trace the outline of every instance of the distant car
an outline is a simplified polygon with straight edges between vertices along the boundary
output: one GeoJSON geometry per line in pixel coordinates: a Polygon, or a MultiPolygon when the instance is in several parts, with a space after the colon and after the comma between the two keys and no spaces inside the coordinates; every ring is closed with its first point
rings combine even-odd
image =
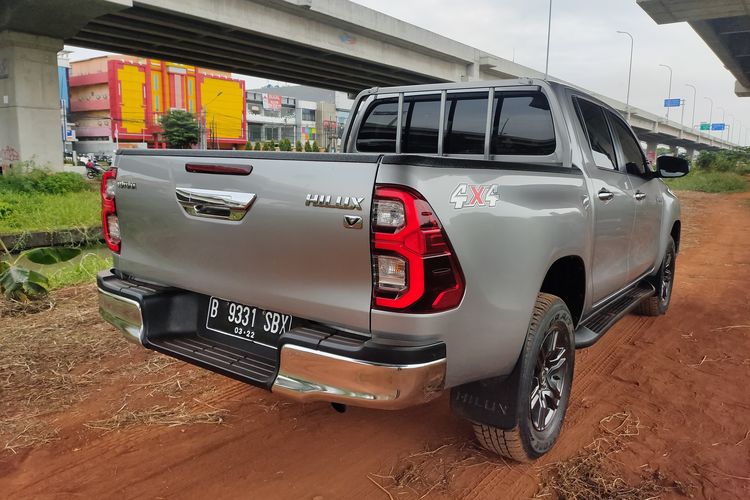
{"type": "Polygon", "coordinates": [[[487,449],[523,462],[548,452],[559,437],[570,396],[576,348],[590,347],[630,310],[649,315],[665,314],[670,303],[681,232],[680,202],[660,179],[687,174],[686,160],[661,156],[652,170],[631,128],[615,109],[576,89],[539,79],[371,89],[358,95],[342,139],[344,154],[265,153],[246,151],[125,150],[117,158],[117,167],[104,174],[102,187],[104,236],[114,255],[114,269],[98,276],[101,315],[143,346],[300,401],[322,401],[395,410],[431,400],[450,387],[452,411],[473,423],[478,441],[487,449]]]}

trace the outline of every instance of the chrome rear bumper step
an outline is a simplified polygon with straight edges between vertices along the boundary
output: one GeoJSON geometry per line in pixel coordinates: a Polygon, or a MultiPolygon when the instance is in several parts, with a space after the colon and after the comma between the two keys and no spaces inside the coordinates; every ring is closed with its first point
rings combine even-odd
{"type": "Polygon", "coordinates": [[[307,326],[298,326],[280,336],[278,348],[240,339],[232,343],[219,334],[208,331],[204,326],[209,296],[167,287],[162,287],[116,276],[110,272],[101,272],[97,279],[99,289],[100,311],[103,318],[119,329],[126,338],[143,346],[234,379],[260,387],[301,402],[322,401],[385,409],[399,409],[423,403],[438,397],[444,388],[446,368],[446,349],[443,343],[414,346],[398,346],[383,344],[368,338],[354,338],[329,327],[311,323],[307,326]]]}

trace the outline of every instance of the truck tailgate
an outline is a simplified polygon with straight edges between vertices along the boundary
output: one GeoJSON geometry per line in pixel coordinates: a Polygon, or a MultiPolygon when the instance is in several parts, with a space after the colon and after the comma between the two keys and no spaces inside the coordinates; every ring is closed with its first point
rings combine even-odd
{"type": "Polygon", "coordinates": [[[372,290],[369,219],[372,194],[379,159],[378,155],[367,155],[172,151],[166,152],[137,151],[125,153],[118,158],[116,201],[122,236],[121,253],[115,263],[118,270],[135,277],[362,332],[368,332],[372,290]],[[223,195],[240,202],[252,202],[247,212],[212,208],[211,203],[201,204],[201,196],[206,193],[223,195]],[[252,172],[246,175],[190,172],[189,164],[198,164],[198,170],[212,170],[212,166],[241,167],[252,172]],[[330,203],[309,203],[308,195],[324,201],[330,195],[330,203]],[[352,216],[361,217],[362,225],[345,223],[353,221],[352,216]],[[345,208],[335,207],[338,196],[345,208]]]}

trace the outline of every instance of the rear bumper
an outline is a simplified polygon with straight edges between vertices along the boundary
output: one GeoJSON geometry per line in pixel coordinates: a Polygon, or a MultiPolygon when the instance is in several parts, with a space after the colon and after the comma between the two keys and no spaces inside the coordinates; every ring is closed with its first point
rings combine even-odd
{"type": "Polygon", "coordinates": [[[387,409],[399,409],[424,403],[438,396],[444,388],[446,362],[445,358],[425,363],[401,365],[376,363],[371,361],[363,361],[298,346],[287,344],[281,348],[279,370],[271,390],[297,401],[329,401],[357,406],[387,409]]]}
{"type": "Polygon", "coordinates": [[[203,296],[184,291],[139,284],[120,279],[108,272],[98,275],[100,313],[103,318],[121,331],[128,340],[208,369],[270,390],[284,396],[301,402],[324,401],[381,409],[401,409],[426,402],[439,396],[444,388],[446,367],[445,347],[442,343],[410,348],[381,345],[369,340],[355,339],[327,328],[308,325],[282,335],[278,349],[269,349],[264,352],[251,352],[256,346],[247,351],[202,337],[199,331],[203,296]]]}

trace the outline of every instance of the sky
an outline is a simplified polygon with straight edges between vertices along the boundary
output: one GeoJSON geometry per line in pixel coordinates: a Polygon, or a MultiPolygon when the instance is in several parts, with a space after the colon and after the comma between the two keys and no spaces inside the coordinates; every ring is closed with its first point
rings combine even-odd
{"type": "MultiPolygon", "coordinates": [[[[734,122],[733,140],[746,144],[750,136],[750,98],[739,98],[733,93],[735,79],[687,23],[658,25],[632,0],[552,0],[552,20],[549,65],[549,73],[555,77],[624,102],[626,98],[630,39],[616,30],[629,31],[635,37],[630,104],[657,114],[664,114],[663,100],[668,94],[669,71],[658,64],[668,64],[673,70],[671,98],[685,98],[684,124],[689,125],[693,111],[693,91],[685,85],[692,84],[697,88],[694,125],[709,120],[710,104],[706,97],[713,99],[713,122],[734,122]]],[[[443,0],[357,0],[360,4],[485,51],[544,72],[549,0],[463,0],[459,2],[443,0]]],[[[66,47],[73,52],[71,60],[83,59],[102,52],[66,47]]],[[[247,75],[249,88],[281,83],[247,75]]],[[[670,110],[670,120],[680,121],[680,108],[670,110]]]]}

